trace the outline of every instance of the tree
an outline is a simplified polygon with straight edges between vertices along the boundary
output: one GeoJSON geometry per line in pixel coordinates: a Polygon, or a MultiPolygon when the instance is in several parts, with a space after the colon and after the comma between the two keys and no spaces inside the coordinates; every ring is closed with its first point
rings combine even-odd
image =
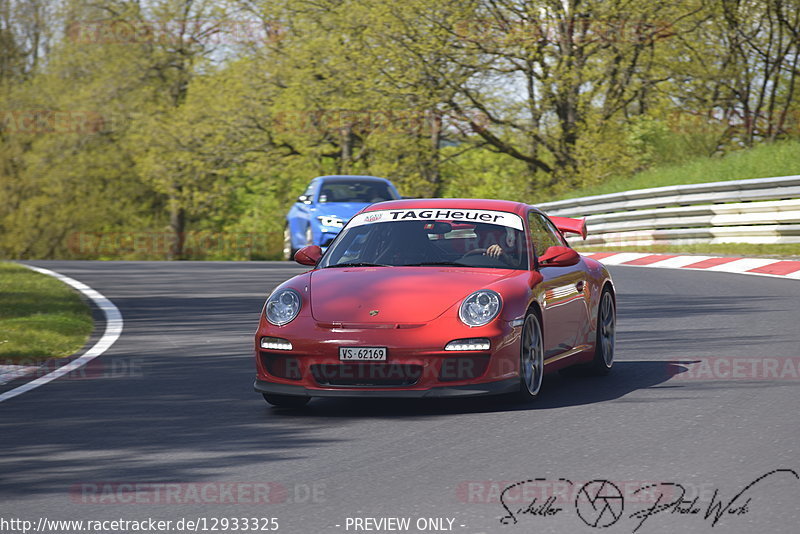
{"type": "Polygon", "coordinates": [[[626,1],[499,1],[485,2],[476,0],[472,2],[450,2],[425,9],[419,4],[407,12],[392,8],[391,13],[410,29],[399,45],[413,60],[435,71],[429,78],[439,80],[452,90],[453,97],[447,101],[447,112],[455,116],[470,118],[471,129],[488,147],[526,163],[530,175],[540,186],[551,187],[560,182],[570,183],[578,173],[580,139],[585,132],[602,131],[605,125],[616,127],[615,117],[646,112],[647,94],[670,76],[659,65],[661,50],[673,35],[675,23],[695,8],[685,5],[676,7],[670,2],[638,3],[626,1]],[[435,59],[426,59],[430,41],[416,39],[414,33],[421,17],[423,25],[438,24],[439,30],[448,40],[449,46],[436,48],[435,59]],[[468,17],[459,21],[437,18],[448,9],[468,17]]]}

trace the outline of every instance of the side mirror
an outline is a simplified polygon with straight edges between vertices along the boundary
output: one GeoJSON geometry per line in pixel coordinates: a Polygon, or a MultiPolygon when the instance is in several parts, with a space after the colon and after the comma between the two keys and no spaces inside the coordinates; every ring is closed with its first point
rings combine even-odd
{"type": "Polygon", "coordinates": [[[550,246],[539,258],[539,264],[543,267],[549,266],[562,267],[571,266],[577,264],[580,260],[579,254],[574,250],[569,247],[561,246],[550,246]]]}
{"type": "Polygon", "coordinates": [[[295,253],[294,260],[301,265],[314,266],[318,263],[322,256],[322,251],[320,247],[316,245],[311,245],[302,248],[295,253]]]}
{"type": "Polygon", "coordinates": [[[307,204],[311,204],[312,202],[311,197],[306,195],[300,195],[297,200],[297,202],[307,204]]]}

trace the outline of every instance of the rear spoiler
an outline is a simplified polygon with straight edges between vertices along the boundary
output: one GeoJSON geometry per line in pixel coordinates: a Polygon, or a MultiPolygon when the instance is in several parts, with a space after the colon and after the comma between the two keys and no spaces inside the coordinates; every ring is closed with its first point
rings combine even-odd
{"type": "Polygon", "coordinates": [[[551,216],[550,219],[559,230],[563,233],[572,233],[581,235],[584,240],[587,236],[586,222],[585,218],[579,219],[565,217],[551,216]]]}

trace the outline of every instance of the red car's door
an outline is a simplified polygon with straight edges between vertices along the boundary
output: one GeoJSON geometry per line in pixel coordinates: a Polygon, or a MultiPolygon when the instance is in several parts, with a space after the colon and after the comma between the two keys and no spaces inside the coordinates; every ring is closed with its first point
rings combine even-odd
{"type": "MultiPolygon", "coordinates": [[[[580,334],[584,329],[587,316],[585,295],[586,277],[581,262],[573,266],[564,267],[548,266],[539,268],[542,277],[541,290],[545,294],[542,302],[545,360],[575,347],[580,334]]],[[[537,212],[531,211],[528,218],[530,237],[534,252],[539,257],[549,246],[561,246],[565,244],[555,228],[547,219],[537,212]]]]}

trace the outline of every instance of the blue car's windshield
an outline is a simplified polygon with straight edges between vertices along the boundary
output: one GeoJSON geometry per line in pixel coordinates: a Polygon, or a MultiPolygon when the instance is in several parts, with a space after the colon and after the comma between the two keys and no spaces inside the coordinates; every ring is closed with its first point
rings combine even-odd
{"type": "MultiPolygon", "coordinates": [[[[353,266],[448,266],[514,269],[528,269],[527,248],[523,230],[501,224],[448,221],[444,220],[401,220],[364,223],[359,220],[381,212],[361,213],[341,234],[331,246],[319,264],[319,268],[331,268],[353,266]]],[[[508,217],[518,217],[511,213],[508,217]]]]}
{"type": "Polygon", "coordinates": [[[389,200],[396,200],[397,196],[392,191],[386,183],[377,181],[341,180],[334,181],[325,181],[320,188],[319,203],[325,203],[340,202],[373,203],[389,200]]]}

